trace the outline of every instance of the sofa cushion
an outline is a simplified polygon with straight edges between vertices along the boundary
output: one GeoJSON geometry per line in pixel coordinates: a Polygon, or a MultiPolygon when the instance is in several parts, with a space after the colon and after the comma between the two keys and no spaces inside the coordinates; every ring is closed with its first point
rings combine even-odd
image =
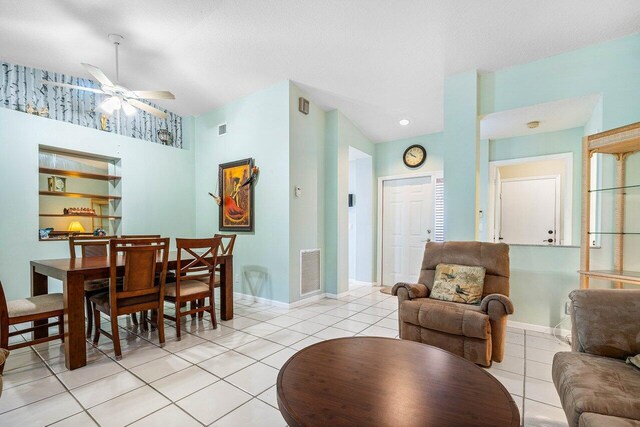
{"type": "Polygon", "coordinates": [[[445,301],[449,301],[468,304],[480,304],[483,291],[484,278],[486,269],[483,267],[452,264],[438,264],[436,268],[433,287],[429,296],[431,298],[445,301]]]}
{"type": "Polygon", "coordinates": [[[600,427],[604,426],[609,427],[640,427],[640,421],[626,418],[616,417],[592,413],[584,413],[580,416],[579,423],[579,427],[600,427]]]}
{"type": "Polygon", "coordinates": [[[451,334],[475,338],[488,339],[491,333],[491,329],[488,315],[480,310],[479,306],[449,302],[425,298],[417,298],[417,299],[402,301],[399,312],[401,321],[429,329],[451,334]]]}
{"type": "Polygon", "coordinates": [[[561,400],[570,425],[577,426],[582,413],[590,412],[598,414],[640,420],[640,371],[621,360],[576,352],[560,352],[554,356],[552,372],[553,380],[561,400]]]}

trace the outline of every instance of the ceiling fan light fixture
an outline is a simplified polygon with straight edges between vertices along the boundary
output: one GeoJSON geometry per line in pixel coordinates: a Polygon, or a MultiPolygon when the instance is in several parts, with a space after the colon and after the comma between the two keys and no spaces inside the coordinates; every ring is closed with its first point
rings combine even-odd
{"type": "Polygon", "coordinates": [[[111,96],[102,102],[98,107],[98,109],[110,115],[114,113],[117,110],[121,108],[121,101],[119,97],[115,96],[111,96]]]}
{"type": "Polygon", "coordinates": [[[126,115],[130,117],[135,115],[137,111],[136,108],[131,105],[127,100],[123,100],[121,104],[122,109],[126,115]]]}

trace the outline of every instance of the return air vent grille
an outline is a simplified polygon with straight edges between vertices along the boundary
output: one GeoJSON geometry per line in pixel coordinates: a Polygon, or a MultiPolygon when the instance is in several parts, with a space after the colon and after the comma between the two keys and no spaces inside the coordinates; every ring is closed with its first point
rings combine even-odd
{"type": "Polygon", "coordinates": [[[304,250],[300,251],[300,294],[304,295],[320,291],[321,290],[320,269],[320,249],[313,249],[311,250],[304,250]]]}
{"type": "Polygon", "coordinates": [[[219,136],[224,135],[227,133],[227,125],[225,122],[224,124],[220,124],[218,127],[218,134],[219,136]]]}
{"type": "Polygon", "coordinates": [[[444,178],[436,178],[435,191],[435,214],[434,241],[439,242],[444,242],[445,237],[444,233],[444,178]]]}

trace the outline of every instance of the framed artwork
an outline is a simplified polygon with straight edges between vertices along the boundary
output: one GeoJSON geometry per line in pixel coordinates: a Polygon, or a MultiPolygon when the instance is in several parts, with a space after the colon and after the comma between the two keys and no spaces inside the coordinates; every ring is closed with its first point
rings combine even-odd
{"type": "Polygon", "coordinates": [[[254,161],[252,158],[237,161],[221,164],[219,165],[218,184],[221,200],[219,211],[219,231],[254,231],[254,191],[253,186],[249,181],[254,161]]]}

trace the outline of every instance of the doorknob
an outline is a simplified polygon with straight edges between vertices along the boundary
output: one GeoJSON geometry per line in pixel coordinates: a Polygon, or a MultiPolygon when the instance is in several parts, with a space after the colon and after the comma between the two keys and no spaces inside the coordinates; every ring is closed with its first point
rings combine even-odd
{"type": "Polygon", "coordinates": [[[554,239],[551,238],[543,240],[543,242],[553,243],[554,241],[554,239]]]}
{"type": "Polygon", "coordinates": [[[548,230],[548,234],[554,234],[554,231],[552,230],[548,230]]]}

